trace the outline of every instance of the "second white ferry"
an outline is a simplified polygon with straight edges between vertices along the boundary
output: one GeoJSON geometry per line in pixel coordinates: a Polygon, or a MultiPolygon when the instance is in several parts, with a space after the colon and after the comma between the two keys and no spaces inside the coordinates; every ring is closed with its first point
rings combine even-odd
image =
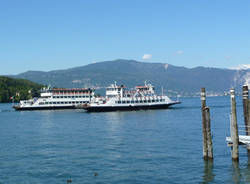
{"type": "Polygon", "coordinates": [[[40,97],[31,99],[29,100],[21,100],[19,104],[18,105],[14,105],[13,108],[17,110],[35,110],[56,109],[72,109],[79,105],[89,103],[94,96],[94,90],[89,88],[87,89],[83,88],[77,89],[58,89],[47,87],[49,88],[43,88],[41,91],[40,97]]]}
{"type": "Polygon", "coordinates": [[[167,108],[172,105],[181,103],[179,100],[175,101],[171,100],[168,96],[164,95],[157,95],[156,96],[154,87],[150,84],[147,84],[146,81],[144,86],[138,86],[133,90],[125,90],[125,87],[122,85],[120,86],[115,83],[106,88],[106,97],[93,98],[89,104],[86,104],[82,106],[84,109],[90,112],[115,111],[122,110],[131,110],[154,109],[163,109],[167,108]]]}

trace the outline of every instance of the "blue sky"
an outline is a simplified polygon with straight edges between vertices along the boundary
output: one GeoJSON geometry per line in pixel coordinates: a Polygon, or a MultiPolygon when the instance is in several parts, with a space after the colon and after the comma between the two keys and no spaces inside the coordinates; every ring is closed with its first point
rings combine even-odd
{"type": "Polygon", "coordinates": [[[112,60],[120,58],[125,59],[133,59],[145,62],[157,62],[168,63],[173,65],[189,67],[203,66],[227,68],[241,64],[250,64],[250,1],[246,0],[133,0],[24,0],[0,0],[0,75],[21,73],[30,70],[40,70],[45,71],[75,67],[101,61],[112,60]]]}

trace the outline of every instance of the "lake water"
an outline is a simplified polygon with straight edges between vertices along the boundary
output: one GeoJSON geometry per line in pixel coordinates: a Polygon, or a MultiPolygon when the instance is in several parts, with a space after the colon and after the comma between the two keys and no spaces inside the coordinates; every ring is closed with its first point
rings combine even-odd
{"type": "MultiPolygon", "coordinates": [[[[207,99],[207,104],[210,108],[214,150],[214,162],[204,162],[202,156],[202,137],[200,103],[200,98],[188,98],[180,99],[183,103],[171,109],[127,112],[86,113],[82,110],[34,111],[18,112],[11,109],[12,104],[0,104],[0,184],[7,184],[66,183],[69,179],[72,183],[133,184],[189,183],[245,183],[250,182],[250,166],[245,148],[240,148],[240,160],[239,165],[232,163],[230,149],[226,146],[225,138],[229,133],[230,97],[212,97],[207,99]]],[[[241,98],[237,99],[238,121],[239,126],[243,125],[243,116],[241,98]]]]}

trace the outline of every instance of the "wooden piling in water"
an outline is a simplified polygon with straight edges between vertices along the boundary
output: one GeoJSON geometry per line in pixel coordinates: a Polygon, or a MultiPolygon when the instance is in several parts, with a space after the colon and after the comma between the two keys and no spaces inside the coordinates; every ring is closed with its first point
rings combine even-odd
{"type": "Polygon", "coordinates": [[[212,161],[213,157],[213,146],[212,142],[211,127],[210,115],[210,111],[209,107],[205,107],[205,114],[206,122],[207,138],[207,147],[208,155],[208,159],[211,159],[212,161]]]}
{"type": "Polygon", "coordinates": [[[249,112],[249,107],[248,102],[249,104],[249,99],[248,86],[244,85],[242,89],[243,106],[244,118],[245,125],[246,135],[249,135],[250,133],[250,123],[249,114],[248,110],[249,112]]]}
{"type": "Polygon", "coordinates": [[[235,94],[235,90],[233,89],[230,90],[231,104],[231,119],[230,124],[231,134],[232,144],[233,142],[232,151],[232,160],[237,161],[239,160],[239,149],[238,151],[239,143],[238,129],[237,120],[236,105],[235,94]]]}
{"type": "Polygon", "coordinates": [[[205,88],[201,88],[201,103],[202,119],[202,126],[203,142],[203,156],[204,160],[207,160],[208,158],[208,152],[207,137],[207,130],[206,117],[206,113],[205,109],[206,105],[206,97],[205,88]]]}

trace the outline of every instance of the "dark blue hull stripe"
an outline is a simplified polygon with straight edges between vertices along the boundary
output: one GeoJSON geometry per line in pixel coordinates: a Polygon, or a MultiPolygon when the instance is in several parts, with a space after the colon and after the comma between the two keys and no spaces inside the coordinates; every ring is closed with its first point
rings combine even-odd
{"type": "Polygon", "coordinates": [[[117,111],[124,111],[141,110],[158,109],[165,109],[172,105],[177,104],[181,103],[180,102],[176,102],[176,103],[165,104],[155,105],[149,105],[133,106],[110,106],[102,107],[104,106],[100,107],[101,106],[97,107],[93,107],[87,106],[83,108],[89,112],[100,112],[117,111]]]}

